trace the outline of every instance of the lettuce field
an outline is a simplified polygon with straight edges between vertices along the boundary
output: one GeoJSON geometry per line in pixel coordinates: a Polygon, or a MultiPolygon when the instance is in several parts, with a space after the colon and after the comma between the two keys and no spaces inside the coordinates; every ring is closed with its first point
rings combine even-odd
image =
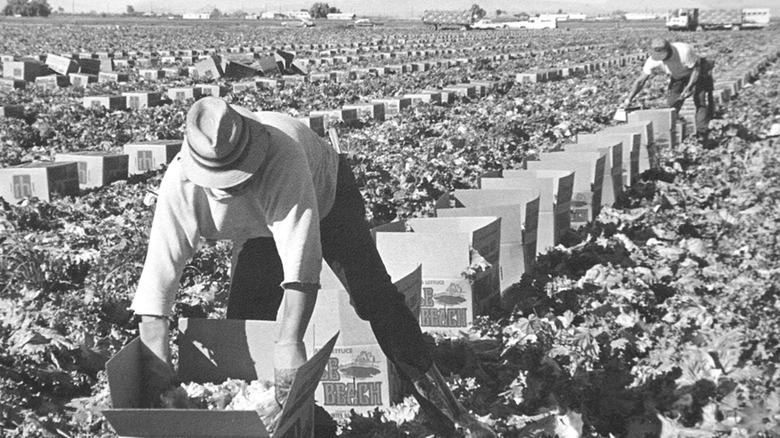
{"type": "MultiPolygon", "coordinates": [[[[703,145],[692,136],[656,149],[653,166],[589,224],[567,232],[559,245],[538,256],[533,268],[503,294],[504,308],[485,315],[458,336],[430,336],[437,362],[460,401],[503,437],[780,437],[780,136],[780,29],[671,33],[663,29],[602,26],[535,31],[435,31],[416,26],[361,28],[317,27],[305,29],[233,24],[228,26],[148,24],[87,25],[0,21],[4,76],[10,62],[53,54],[75,58],[110,52],[112,71],[126,75],[123,81],[89,81],[81,85],[58,86],[41,80],[2,83],[0,107],[19,109],[0,117],[0,169],[36,160],[51,161],[57,153],[80,151],[119,152],[130,142],[182,139],[184,116],[193,99],[170,98],[168,90],[218,84],[225,100],[256,110],[281,111],[300,118],[378,99],[394,99],[466,84],[491,84],[475,94],[452,92],[445,102],[417,100],[382,119],[366,116],[333,122],[341,150],[348,154],[366,202],[367,217],[373,226],[405,218],[434,216],[434,201],[451,190],[476,188],[483,173],[521,167],[541,153],[562,148],[580,135],[618,124],[612,117],[642,66],[650,40],[657,36],[687,42],[715,63],[716,86],[735,72],[749,76],[728,99],[719,100],[711,126],[711,143],[703,145]],[[308,82],[273,73],[247,87],[248,77],[195,77],[190,67],[208,53],[247,65],[280,49],[306,62],[308,82]],[[162,94],[160,105],[124,110],[84,104],[85,98],[134,92],[162,94]],[[567,74],[536,82],[516,80],[519,73],[566,68],[567,74]]],[[[116,437],[100,412],[110,404],[104,363],[138,334],[138,320],[128,308],[143,264],[162,169],[70,195],[0,201],[0,434],[4,437],[116,437]]],[[[175,317],[223,318],[228,294],[231,243],[206,241],[184,272],[175,317]]],[[[416,416],[417,404],[411,399],[390,409],[338,422],[318,411],[318,437],[424,437],[432,434],[416,416]]],[[[666,78],[655,76],[637,100],[645,109],[665,106],[666,78]]]]}

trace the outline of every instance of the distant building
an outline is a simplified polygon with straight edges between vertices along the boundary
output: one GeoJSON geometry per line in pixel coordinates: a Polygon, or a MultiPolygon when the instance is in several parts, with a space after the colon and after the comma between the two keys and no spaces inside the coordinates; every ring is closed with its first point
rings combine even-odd
{"type": "Polygon", "coordinates": [[[539,20],[550,21],[554,19],[558,21],[567,21],[569,18],[569,14],[540,14],[539,16],[539,20]]]}
{"type": "MultiPolygon", "coordinates": [[[[268,11],[266,11],[261,14],[260,18],[265,19],[280,19],[287,18],[287,16],[278,12],[268,11]]],[[[306,18],[308,18],[308,13],[306,13],[306,18]]]]}
{"type": "Polygon", "coordinates": [[[194,20],[206,20],[210,19],[210,13],[184,13],[182,17],[183,19],[194,20]]]}
{"type": "Polygon", "coordinates": [[[356,18],[356,14],[352,13],[331,13],[327,14],[327,19],[330,20],[353,20],[356,18]]]}
{"type": "Polygon", "coordinates": [[[583,21],[587,19],[587,18],[586,14],[576,13],[572,14],[568,14],[568,21],[583,21]]]}
{"type": "Polygon", "coordinates": [[[291,18],[298,19],[311,19],[311,14],[307,11],[292,11],[287,13],[287,16],[291,18]]]}
{"type": "Polygon", "coordinates": [[[648,13],[644,12],[646,13],[626,13],[624,17],[628,20],[655,20],[661,18],[658,14],[652,13],[648,13]]]}

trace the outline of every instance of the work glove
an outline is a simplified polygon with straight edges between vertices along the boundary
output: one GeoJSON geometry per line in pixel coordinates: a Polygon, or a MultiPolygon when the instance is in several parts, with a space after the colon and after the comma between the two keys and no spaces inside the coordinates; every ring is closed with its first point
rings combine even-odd
{"type": "Polygon", "coordinates": [[[277,403],[282,407],[287,400],[298,368],[307,361],[306,350],[303,342],[281,343],[276,342],[274,353],[274,373],[275,395],[277,403]]]}
{"type": "Polygon", "coordinates": [[[141,342],[141,358],[142,374],[141,401],[142,407],[157,407],[161,405],[160,395],[173,386],[175,379],[175,374],[170,363],[169,327],[167,319],[161,318],[148,320],[139,323],[139,335],[141,342]]]}

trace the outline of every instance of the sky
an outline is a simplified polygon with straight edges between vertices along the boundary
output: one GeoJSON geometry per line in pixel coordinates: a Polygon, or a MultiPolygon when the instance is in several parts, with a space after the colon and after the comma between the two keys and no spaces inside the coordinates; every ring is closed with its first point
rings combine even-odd
{"type": "Polygon", "coordinates": [[[491,15],[498,9],[513,13],[525,12],[530,13],[556,12],[560,9],[568,13],[585,13],[589,15],[603,14],[618,10],[629,12],[645,12],[664,13],[670,9],[682,7],[725,8],[770,7],[774,16],[780,16],[780,0],[633,0],[629,2],[625,0],[524,0],[520,2],[516,0],[427,0],[423,2],[416,0],[395,0],[391,2],[384,0],[172,0],[47,0],[54,10],[61,6],[66,12],[124,13],[128,5],[132,5],[137,12],[175,13],[180,14],[188,12],[210,11],[215,8],[228,13],[240,10],[251,13],[259,13],[267,10],[286,12],[291,10],[308,9],[317,1],[323,1],[343,12],[355,13],[360,16],[381,16],[405,18],[420,17],[424,9],[467,9],[473,4],[477,4],[491,15]]]}

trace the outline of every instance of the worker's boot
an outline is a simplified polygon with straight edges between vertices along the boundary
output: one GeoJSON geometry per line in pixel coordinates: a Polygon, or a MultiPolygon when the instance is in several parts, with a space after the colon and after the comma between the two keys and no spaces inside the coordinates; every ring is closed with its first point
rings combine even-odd
{"type": "Polygon", "coordinates": [[[428,425],[435,433],[444,437],[455,437],[456,426],[461,429],[466,438],[496,438],[497,435],[470,413],[459,403],[436,366],[432,365],[426,373],[418,379],[413,381],[415,389],[415,397],[418,401],[422,411],[428,418],[428,425]]]}

